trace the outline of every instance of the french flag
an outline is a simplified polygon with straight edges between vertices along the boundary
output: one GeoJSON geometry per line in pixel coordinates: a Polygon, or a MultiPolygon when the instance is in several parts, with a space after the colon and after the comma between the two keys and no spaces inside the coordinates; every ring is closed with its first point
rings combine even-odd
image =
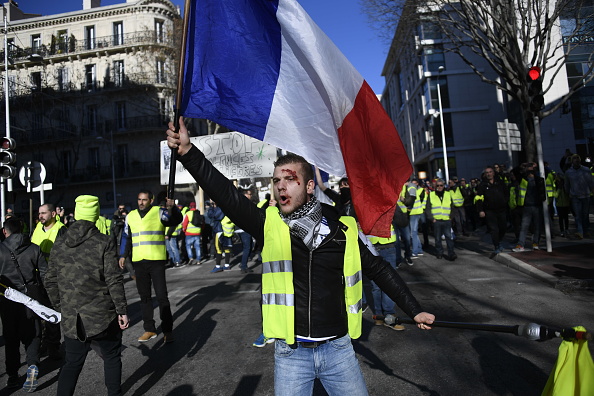
{"type": "Polygon", "coordinates": [[[187,117],[207,119],[265,142],[300,155],[326,172],[338,176],[348,175],[354,207],[364,233],[378,236],[389,235],[391,221],[402,186],[411,174],[412,168],[396,129],[371,88],[345,57],[295,0],[192,0],[188,32],[181,113],[187,117]]]}

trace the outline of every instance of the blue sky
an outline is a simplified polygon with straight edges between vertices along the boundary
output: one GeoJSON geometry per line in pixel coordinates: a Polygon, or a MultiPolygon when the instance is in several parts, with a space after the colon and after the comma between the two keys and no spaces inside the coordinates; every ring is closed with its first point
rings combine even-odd
{"type": "MultiPolygon", "coordinates": [[[[298,0],[311,17],[334,42],[367,81],[376,94],[381,94],[385,84],[381,73],[387,53],[387,49],[368,25],[365,16],[361,14],[360,6],[357,0],[298,0]]],[[[17,0],[20,7],[24,12],[46,15],[81,10],[83,0],[60,0],[56,1],[40,0],[17,0]]],[[[101,5],[109,5],[122,3],[126,0],[102,0],[101,5]]],[[[184,0],[173,0],[174,4],[183,6],[184,0]]]]}

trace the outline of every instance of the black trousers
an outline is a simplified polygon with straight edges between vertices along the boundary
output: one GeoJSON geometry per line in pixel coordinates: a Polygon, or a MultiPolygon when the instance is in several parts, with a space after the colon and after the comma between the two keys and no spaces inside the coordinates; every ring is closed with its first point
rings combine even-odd
{"type": "Polygon", "coordinates": [[[161,322],[161,328],[164,333],[171,332],[173,328],[173,321],[167,288],[165,275],[166,261],[152,260],[142,260],[137,262],[133,262],[134,269],[136,274],[136,284],[140,299],[140,304],[144,326],[144,330],[148,332],[156,332],[156,324],[155,324],[152,301],[152,294],[151,285],[154,290],[158,302],[161,322]]]}
{"type": "MultiPolygon", "coordinates": [[[[92,344],[98,348],[100,355],[104,362],[104,377],[109,396],[116,396],[122,395],[121,386],[121,381],[122,365],[121,358],[122,332],[119,327],[117,319],[114,319],[107,329],[98,335],[84,341],[82,341],[64,336],[65,356],[65,363],[60,372],[58,383],[57,396],[74,395],[78,378],[82,370],[87,356],[92,344]]],[[[103,392],[96,392],[97,395],[103,392]]]]}
{"type": "Polygon", "coordinates": [[[31,311],[22,304],[11,301],[4,298],[0,298],[0,316],[2,323],[3,335],[5,342],[5,356],[6,372],[9,377],[18,375],[18,370],[20,366],[20,343],[24,345],[26,353],[26,360],[27,366],[34,365],[39,365],[39,350],[41,339],[41,320],[31,311]]]}
{"type": "Polygon", "coordinates": [[[493,243],[495,248],[499,247],[501,241],[504,237],[506,232],[507,223],[506,216],[506,209],[497,211],[493,210],[485,210],[485,217],[488,228],[490,231],[493,243]]]}

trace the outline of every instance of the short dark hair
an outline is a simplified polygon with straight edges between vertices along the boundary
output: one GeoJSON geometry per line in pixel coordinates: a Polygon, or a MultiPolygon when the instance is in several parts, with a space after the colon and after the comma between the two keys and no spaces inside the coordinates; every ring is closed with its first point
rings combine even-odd
{"type": "Polygon", "coordinates": [[[282,156],[277,159],[274,163],[274,168],[281,166],[291,164],[301,164],[302,172],[306,183],[310,180],[314,180],[314,176],[312,167],[307,160],[301,156],[293,153],[289,153],[282,156]]]}
{"type": "Polygon", "coordinates": [[[56,206],[54,204],[50,203],[45,203],[41,205],[40,206],[40,207],[45,206],[47,206],[49,212],[53,212],[56,211],[56,206]]]}
{"type": "Polygon", "coordinates": [[[4,221],[3,227],[9,235],[22,233],[23,229],[23,223],[18,218],[14,217],[11,216],[4,221]]]}
{"type": "Polygon", "coordinates": [[[338,184],[339,186],[339,187],[345,184],[346,184],[350,183],[348,182],[348,178],[346,177],[344,177],[340,179],[338,184]]]}
{"type": "Polygon", "coordinates": [[[149,190],[148,190],[144,189],[146,190],[141,190],[138,195],[143,194],[147,194],[150,200],[153,200],[154,198],[154,197],[153,193],[149,190]]]}

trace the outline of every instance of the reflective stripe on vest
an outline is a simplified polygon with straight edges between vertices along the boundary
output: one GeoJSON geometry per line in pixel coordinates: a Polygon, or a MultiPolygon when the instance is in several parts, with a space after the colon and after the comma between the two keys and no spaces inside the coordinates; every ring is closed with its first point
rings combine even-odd
{"type": "Polygon", "coordinates": [[[391,243],[396,242],[397,238],[397,234],[396,233],[393,225],[391,225],[390,232],[390,237],[388,238],[375,236],[373,235],[367,235],[367,237],[372,244],[382,244],[382,245],[391,243]]]}
{"type": "Polygon", "coordinates": [[[522,179],[518,187],[517,196],[517,202],[518,206],[524,206],[525,198],[527,190],[528,182],[526,179],[522,179]]]}
{"type": "Polygon", "coordinates": [[[235,227],[234,223],[226,216],[221,220],[222,232],[223,230],[223,236],[227,237],[231,237],[233,235],[235,227]]]}
{"type": "Polygon", "coordinates": [[[430,192],[431,212],[435,220],[449,220],[451,211],[451,202],[452,202],[450,194],[444,191],[443,200],[440,200],[435,192],[430,192]]]}
{"type": "Polygon", "coordinates": [[[515,186],[511,186],[510,189],[510,196],[508,204],[509,204],[510,209],[514,210],[517,206],[517,189],[515,186]]]}
{"type": "Polygon", "coordinates": [[[554,173],[550,172],[547,176],[545,180],[545,182],[547,198],[552,198],[554,195],[554,173]]]}
{"type": "Polygon", "coordinates": [[[47,231],[43,231],[43,225],[40,223],[38,223],[31,238],[31,242],[39,246],[41,251],[46,258],[48,258],[56,238],[60,229],[65,226],[62,222],[56,221],[52,227],[52,228],[47,231]]]}
{"type": "MultiPolygon", "coordinates": [[[[420,196],[423,190],[424,189],[420,187],[416,189],[416,195],[413,207],[410,212],[410,215],[417,215],[422,213],[423,211],[423,201],[421,201],[420,196]]],[[[424,193],[423,200],[425,200],[426,196],[424,193]]]]}
{"type": "MultiPolygon", "coordinates": [[[[263,269],[262,280],[262,297],[263,332],[266,337],[284,339],[289,344],[293,344],[295,340],[295,299],[293,281],[292,254],[289,227],[281,220],[277,207],[269,207],[266,211],[266,218],[264,228],[264,246],[262,252],[263,269]]],[[[357,223],[352,217],[341,217],[341,222],[347,225],[343,272],[345,283],[345,296],[349,335],[353,338],[357,338],[361,335],[362,313],[362,277],[358,239],[357,223]]]]}
{"type": "Polygon", "coordinates": [[[462,207],[464,202],[464,199],[461,191],[459,187],[456,187],[455,189],[447,191],[449,192],[455,207],[462,207]]]}
{"type": "Polygon", "coordinates": [[[160,208],[154,205],[145,216],[141,218],[138,210],[134,210],[129,213],[127,220],[131,231],[132,243],[132,261],[137,262],[143,260],[167,260],[165,244],[165,229],[160,220],[160,208]]]}
{"type": "Polygon", "coordinates": [[[186,232],[195,235],[200,235],[201,233],[201,227],[197,226],[196,226],[192,223],[193,217],[196,211],[188,211],[186,215],[188,218],[188,224],[186,228],[186,232]]]}

